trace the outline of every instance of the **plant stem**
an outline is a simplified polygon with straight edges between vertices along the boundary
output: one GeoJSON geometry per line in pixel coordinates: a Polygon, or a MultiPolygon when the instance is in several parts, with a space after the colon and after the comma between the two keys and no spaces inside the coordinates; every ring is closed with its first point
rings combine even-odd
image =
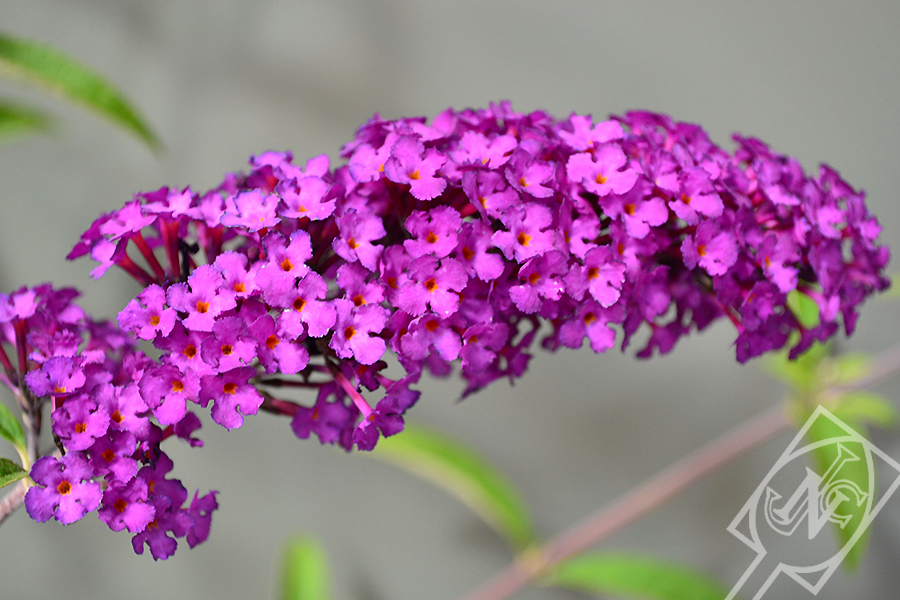
{"type": "Polygon", "coordinates": [[[24,502],[24,498],[28,488],[27,483],[23,480],[17,484],[15,488],[0,500],[0,525],[24,502]]]}
{"type": "Polygon", "coordinates": [[[512,596],[555,565],[594,546],[663,504],[697,481],[789,428],[791,424],[784,406],[779,404],[720,436],[644,482],[538,549],[531,552],[467,596],[464,600],[501,600],[512,596]]]}

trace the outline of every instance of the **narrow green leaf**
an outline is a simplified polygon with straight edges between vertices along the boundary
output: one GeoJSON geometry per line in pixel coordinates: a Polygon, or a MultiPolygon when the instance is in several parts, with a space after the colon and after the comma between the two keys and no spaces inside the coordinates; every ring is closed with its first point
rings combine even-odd
{"type": "Polygon", "coordinates": [[[316,540],[306,537],[298,537],[289,542],[283,555],[281,600],[327,600],[331,599],[330,572],[327,556],[323,548],[316,540]]]}
{"type": "Polygon", "coordinates": [[[0,456],[0,488],[7,486],[27,476],[29,474],[23,468],[14,462],[0,456]]]}
{"type": "Polygon", "coordinates": [[[730,591],[708,576],[691,568],[647,557],[614,553],[587,553],[574,558],[560,565],[547,581],[550,585],[572,589],[604,597],[610,596],[640,600],[722,600],[730,591]]]}
{"type": "Polygon", "coordinates": [[[26,443],[23,431],[18,420],[12,412],[4,404],[0,403],[0,435],[14,445],[19,452],[23,454],[26,448],[26,443]]]}
{"type": "Polygon", "coordinates": [[[881,395],[866,391],[859,391],[846,394],[838,402],[832,411],[835,415],[846,422],[871,424],[883,427],[894,427],[898,421],[898,411],[893,401],[881,395]]]}
{"type": "Polygon", "coordinates": [[[535,541],[534,528],[527,506],[514,486],[496,469],[477,453],[460,443],[434,431],[408,425],[402,433],[381,441],[372,453],[373,457],[389,461],[443,488],[454,495],[471,509],[515,548],[521,550],[535,541]]]}
{"type": "Polygon", "coordinates": [[[51,128],[52,120],[44,113],[28,107],[14,103],[0,101],[0,139],[10,138],[27,134],[45,132],[51,128]]]}
{"type": "Polygon", "coordinates": [[[71,58],[64,53],[50,46],[38,42],[0,35],[0,74],[42,85],[68,99],[91,109],[139,137],[155,151],[160,150],[161,144],[156,136],[122,93],[97,72],[71,58]]]}
{"type": "MultiPolygon", "coordinates": [[[[868,466],[865,458],[867,449],[859,442],[842,442],[842,446],[861,459],[844,463],[840,473],[841,479],[854,484],[864,491],[870,490],[868,466]]],[[[858,507],[854,501],[841,504],[841,514],[849,517],[848,523],[842,527],[835,523],[834,530],[837,536],[838,548],[843,548],[854,535],[865,519],[867,505],[865,501],[858,507]]],[[[808,432],[809,441],[813,443],[846,436],[845,430],[827,418],[817,418],[810,425],[808,432]]],[[[812,452],[818,473],[825,473],[838,457],[840,451],[839,444],[824,444],[812,452]]],[[[868,543],[869,534],[866,530],[853,546],[842,563],[847,570],[853,571],[862,560],[868,543]]],[[[865,436],[865,429],[857,420],[850,418],[842,419],[845,423],[865,436]]]]}
{"type": "Polygon", "coordinates": [[[803,326],[808,329],[815,327],[819,324],[819,316],[820,312],[818,304],[811,298],[807,295],[794,289],[787,296],[787,306],[794,314],[803,326]]]}

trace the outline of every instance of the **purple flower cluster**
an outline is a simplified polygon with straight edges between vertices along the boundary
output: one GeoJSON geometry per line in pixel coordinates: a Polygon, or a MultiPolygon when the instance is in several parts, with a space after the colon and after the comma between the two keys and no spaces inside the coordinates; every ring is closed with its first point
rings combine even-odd
{"type": "Polygon", "coordinates": [[[188,492],[178,479],[166,478],[174,464],[160,449],[160,442],[173,435],[187,440],[192,446],[203,444],[190,436],[201,424],[195,414],[184,414],[175,426],[163,428],[150,419],[152,413],[139,386],[156,363],[135,348],[133,338],[111,324],[91,321],[73,301],[78,294],[74,289],[55,290],[47,284],[30,289],[24,288],[8,296],[0,293],[0,362],[4,368],[0,380],[16,392],[22,379],[39,405],[51,403],[53,436],[66,453],[60,458],[45,456],[36,461],[29,474],[36,485],[26,493],[25,504],[30,516],[41,523],[52,518],[67,525],[98,509],[100,519],[116,532],[125,529],[132,533],[135,552],[142,553],[146,543],[155,559],[165,559],[175,551],[178,538],[186,537],[190,547],[203,542],[208,535],[211,511],[216,508],[215,492],[188,501],[188,492]],[[15,349],[16,365],[4,346],[15,349]]]}
{"type": "Polygon", "coordinates": [[[479,110],[445,111],[432,120],[372,118],[340,152],[348,162],[332,170],[325,154],[295,166],[289,153],[268,152],[251,158],[249,173],[228,175],[220,186],[204,193],[166,188],[143,194],[93,223],[69,257],[89,255],[96,261],[95,278],[117,265],[145,286],[117,317],[122,331],[159,349],[158,361],[138,353],[117,333],[115,349],[92,329],[85,349],[47,347],[27,380],[36,395],[54,397],[53,423],[67,456],[34,472],[44,506],[59,501],[60,472],[78,498],[58,505],[57,518],[97,507],[100,492],[90,482],[99,476],[108,481],[100,514],[111,526],[144,532],[151,508],[158,527],[196,540],[215,498],[197,498],[185,514],[176,493],[164,507],[148,478],[170,465],[154,445],[168,433],[187,438],[197,425],[190,405],[210,406],[212,419],[230,430],[261,409],[291,417],[296,436],[366,450],[403,428],[403,414],[420,396],[412,387],[424,370],[447,376],[458,361],[469,394],[500,378],[516,379],[525,372],[538,333],[545,348],[590,346],[597,353],[614,347],[619,330],[623,350],[642,328],[649,334],[638,356],[669,352],[681,336],[725,316],[735,325],[737,358],[741,362],[792,343],[794,355],[837,332],[839,317],[849,335],[863,299],[890,284],[883,274],[890,252],[875,242],[881,228],[865,206],[864,197],[826,166],[814,178],[806,175],[796,160],[774,153],[760,141],[737,136],[733,155],[716,146],[701,128],[643,111],[596,123],[586,115],[557,120],[542,112],[520,114],[503,103],[479,110]],[[790,293],[807,295],[820,307],[819,324],[806,328],[786,304],[790,293]],[[136,445],[152,449],[152,470],[129,462],[136,445]],[[317,390],[315,404],[283,397],[300,388],[317,390]],[[386,376],[388,349],[403,371],[396,379],[386,376]],[[173,511],[194,518],[193,529],[176,519],[159,520],[173,511]],[[145,512],[117,511],[119,497],[128,507],[141,502],[145,512]],[[115,366],[99,360],[90,357],[121,353],[115,366]]]}

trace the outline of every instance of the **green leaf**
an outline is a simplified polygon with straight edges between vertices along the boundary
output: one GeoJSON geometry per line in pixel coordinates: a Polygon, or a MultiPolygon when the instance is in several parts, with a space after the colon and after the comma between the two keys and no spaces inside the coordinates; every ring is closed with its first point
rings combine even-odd
{"type": "Polygon", "coordinates": [[[526,505],[515,488],[500,472],[474,451],[460,443],[436,432],[419,427],[407,425],[404,432],[381,441],[372,453],[373,457],[389,461],[445,489],[459,499],[518,550],[524,549],[535,541],[534,527],[526,505]]]}
{"type": "Polygon", "coordinates": [[[38,84],[68,99],[91,109],[139,137],[155,151],[162,149],[159,140],[142,118],[121,93],[100,74],[52,47],[38,42],[11,37],[0,34],[0,74],[38,84]]]}
{"type": "Polygon", "coordinates": [[[629,598],[640,600],[723,600],[730,591],[711,578],[691,568],[646,557],[613,553],[586,553],[561,564],[547,580],[550,585],[572,589],[604,597],[629,598]]]}
{"type": "Polygon", "coordinates": [[[864,378],[871,372],[872,366],[872,358],[869,354],[854,353],[852,354],[844,354],[833,359],[830,366],[832,371],[831,375],[832,385],[847,385],[852,384],[864,378]]]}
{"type": "Polygon", "coordinates": [[[0,139],[10,138],[27,134],[45,132],[51,128],[52,120],[44,113],[25,106],[0,100],[0,139]]]}
{"type": "Polygon", "coordinates": [[[828,357],[829,345],[816,342],[812,344],[809,349],[794,360],[789,360],[787,351],[781,352],[771,357],[767,362],[767,369],[771,374],[799,391],[806,392],[814,390],[821,385],[820,368],[824,360],[828,357]]]}
{"type": "Polygon", "coordinates": [[[281,600],[327,600],[331,598],[329,566],[326,553],[319,543],[314,539],[306,537],[298,537],[289,542],[283,556],[281,600]]]}
{"type": "Polygon", "coordinates": [[[7,486],[27,476],[29,474],[23,468],[14,462],[0,456],[0,488],[7,486]]]}
{"type": "Polygon", "coordinates": [[[0,435],[14,445],[20,454],[24,454],[26,450],[26,443],[23,431],[18,420],[12,412],[4,404],[0,403],[0,435]]]}
{"type": "MultiPolygon", "coordinates": [[[[867,450],[860,442],[841,442],[842,446],[862,459],[845,463],[840,471],[840,479],[856,484],[863,491],[870,490],[868,467],[865,457],[867,450]]],[[[855,534],[865,520],[867,503],[863,502],[861,506],[856,506],[855,502],[844,502],[841,506],[841,514],[849,517],[847,524],[842,527],[835,523],[834,531],[837,535],[838,547],[843,548],[855,534]]],[[[822,417],[815,419],[810,425],[808,432],[809,441],[813,443],[848,436],[845,430],[828,418],[822,417]]],[[[838,457],[841,450],[838,444],[830,443],[817,448],[812,452],[814,461],[820,474],[825,473],[838,457]]],[[[850,550],[842,564],[848,570],[853,571],[861,561],[868,543],[869,533],[865,530],[850,550]]],[[[847,425],[865,436],[865,429],[857,419],[839,417],[847,425]]],[[[864,406],[864,402],[857,402],[857,408],[864,406]]],[[[850,413],[845,413],[847,417],[851,417],[850,413]]]]}
{"type": "Polygon", "coordinates": [[[866,391],[850,392],[843,396],[832,410],[833,414],[848,423],[863,423],[877,425],[883,427],[891,427],[897,424],[898,418],[898,411],[893,401],[881,395],[866,391]]]}
{"type": "Polygon", "coordinates": [[[787,306],[793,313],[804,328],[810,329],[816,327],[819,323],[819,317],[820,311],[817,303],[807,295],[794,289],[787,296],[787,306]]]}

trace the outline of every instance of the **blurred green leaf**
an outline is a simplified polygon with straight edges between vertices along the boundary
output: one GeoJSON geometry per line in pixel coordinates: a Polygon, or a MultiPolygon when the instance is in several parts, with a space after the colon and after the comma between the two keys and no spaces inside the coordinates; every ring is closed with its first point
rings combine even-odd
{"type": "Polygon", "coordinates": [[[711,578],[691,568],[641,556],[612,553],[589,553],[581,555],[561,564],[550,577],[548,581],[550,585],[572,589],[600,596],[644,600],[722,600],[730,591],[711,578]]]}
{"type": "MultiPolygon", "coordinates": [[[[862,491],[870,491],[868,465],[865,459],[866,451],[861,445],[847,442],[842,445],[861,458],[860,460],[845,462],[840,472],[841,479],[857,485],[862,491]]],[[[864,520],[868,503],[863,502],[861,506],[856,506],[855,502],[849,501],[841,504],[841,514],[849,516],[849,522],[843,527],[835,523],[834,529],[837,535],[839,548],[843,548],[854,535],[864,520]]],[[[829,418],[817,418],[810,425],[808,432],[809,441],[813,443],[847,436],[846,431],[829,418]]],[[[819,474],[825,473],[838,457],[841,444],[830,443],[819,447],[812,452],[819,474]]],[[[848,570],[852,571],[858,566],[864,556],[870,532],[864,531],[846,556],[842,564],[848,570]]],[[[857,431],[865,437],[865,429],[857,419],[853,419],[849,413],[845,413],[846,418],[837,415],[845,424],[857,431]]],[[[863,403],[857,403],[858,408],[863,403]]]]}
{"type": "Polygon", "coordinates": [[[819,317],[820,311],[817,303],[807,295],[794,289],[787,296],[787,306],[797,318],[803,327],[810,329],[816,327],[819,323],[819,317]]]}
{"type": "Polygon", "coordinates": [[[526,504],[512,484],[482,457],[464,445],[441,434],[419,427],[407,425],[402,433],[381,441],[372,453],[373,457],[389,461],[438,485],[457,497],[517,549],[523,549],[535,541],[534,527],[526,504]]]}
{"type": "Polygon", "coordinates": [[[138,136],[156,152],[162,148],[159,140],[142,118],[121,93],[101,75],[52,47],[38,42],[16,38],[0,34],[0,74],[38,84],[53,91],[66,98],[89,108],[138,136]]]}
{"type": "Polygon", "coordinates": [[[299,537],[291,540],[288,544],[283,557],[281,600],[327,600],[331,599],[330,571],[326,553],[320,544],[316,540],[306,537],[299,537]]]}
{"type": "Polygon", "coordinates": [[[0,456],[0,488],[7,486],[27,476],[28,474],[23,468],[14,462],[0,456]]]}
{"type": "Polygon", "coordinates": [[[10,102],[0,101],[0,140],[26,134],[44,132],[51,128],[52,120],[44,113],[28,107],[10,102]]]}
{"type": "Polygon", "coordinates": [[[849,423],[871,424],[883,427],[892,427],[898,422],[898,411],[892,400],[878,394],[866,391],[858,391],[846,394],[839,401],[832,411],[837,417],[849,423]]]}
{"type": "Polygon", "coordinates": [[[12,412],[4,404],[0,403],[0,435],[14,445],[20,454],[24,454],[26,447],[26,443],[23,431],[18,420],[12,412]]]}
{"type": "Polygon", "coordinates": [[[829,345],[814,342],[809,349],[794,360],[789,360],[788,351],[784,351],[770,357],[766,364],[768,372],[799,391],[806,392],[814,390],[821,385],[820,366],[829,355],[829,345]]]}
{"type": "Polygon", "coordinates": [[[832,359],[830,367],[832,370],[832,383],[835,385],[848,385],[856,382],[864,378],[871,372],[872,364],[872,359],[870,355],[858,353],[852,354],[844,354],[832,359]]]}

